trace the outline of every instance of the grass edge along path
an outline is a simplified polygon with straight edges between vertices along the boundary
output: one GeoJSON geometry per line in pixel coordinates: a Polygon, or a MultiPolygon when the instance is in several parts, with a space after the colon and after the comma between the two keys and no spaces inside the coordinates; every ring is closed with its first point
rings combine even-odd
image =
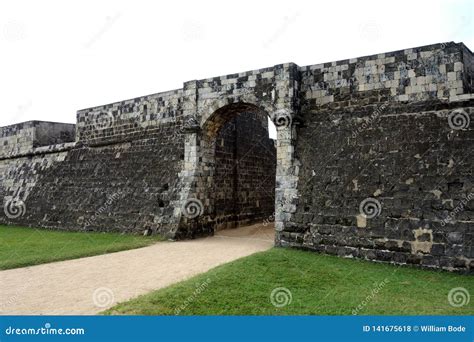
{"type": "Polygon", "coordinates": [[[441,271],[437,271],[337,257],[292,249],[274,248],[217,267],[207,272],[190,279],[119,304],[104,312],[102,314],[146,315],[344,315],[474,315],[474,305],[473,300],[460,307],[451,306],[448,296],[453,289],[461,288],[474,295],[474,277],[441,271]]]}
{"type": "Polygon", "coordinates": [[[158,235],[148,236],[114,233],[90,232],[77,232],[42,229],[24,227],[6,226],[0,225],[0,270],[10,269],[79,258],[98,255],[115,252],[144,247],[164,239],[158,235]]]}

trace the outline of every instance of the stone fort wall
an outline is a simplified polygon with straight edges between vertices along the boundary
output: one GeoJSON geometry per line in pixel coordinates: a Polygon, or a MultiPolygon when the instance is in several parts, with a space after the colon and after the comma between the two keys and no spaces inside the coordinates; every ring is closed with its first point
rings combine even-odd
{"type": "MultiPolygon", "coordinates": [[[[54,127],[47,131],[48,140],[62,143],[40,147],[33,142],[45,130],[38,124],[26,123],[5,127],[9,139],[3,151],[5,157],[0,160],[1,188],[0,193],[5,208],[0,223],[71,230],[116,231],[134,233],[157,233],[171,238],[180,237],[176,232],[181,224],[181,206],[180,198],[183,185],[178,178],[184,164],[184,132],[179,97],[163,104],[167,109],[158,109],[165,114],[156,114],[157,107],[147,107],[155,98],[164,99],[160,94],[148,97],[122,102],[78,112],[77,141],[69,142],[71,136],[64,137],[63,132],[54,127]],[[140,103],[139,107],[129,106],[130,103],[140,103]],[[15,143],[24,140],[24,145],[15,143]],[[11,151],[14,145],[18,150],[11,151]]],[[[220,133],[215,143],[219,170],[212,193],[220,200],[212,210],[212,224],[219,224],[218,228],[233,227],[262,220],[273,212],[274,196],[275,150],[273,141],[268,138],[267,118],[257,114],[246,113],[232,119],[220,133]],[[235,163],[245,153],[247,162],[235,163]],[[262,140],[261,144],[253,144],[257,137],[262,140]],[[254,207],[263,208],[256,213],[254,207]],[[260,184],[264,176],[266,183],[260,184]]],[[[211,234],[213,230],[207,226],[184,232],[182,237],[192,237],[205,234],[211,234]]]]}
{"type": "Polygon", "coordinates": [[[7,158],[10,156],[15,156],[31,152],[34,148],[53,145],[75,141],[75,124],[70,124],[35,121],[31,121],[15,125],[0,128],[0,158],[7,158]]]}
{"type": "Polygon", "coordinates": [[[180,89],[78,111],[75,140],[65,133],[48,133],[46,143],[32,143],[35,130],[29,123],[5,127],[0,135],[1,194],[6,208],[20,208],[20,214],[0,217],[2,223],[66,229],[113,230],[132,232],[157,232],[172,238],[185,238],[211,233],[215,229],[258,221],[265,217],[275,217],[276,245],[302,248],[349,257],[472,272],[474,255],[473,236],[474,231],[472,158],[473,136],[473,54],[461,43],[445,43],[303,67],[291,63],[235,74],[188,82],[180,89]],[[278,127],[277,143],[262,138],[267,130],[264,119],[268,114],[278,127]],[[186,217],[183,207],[188,200],[199,200],[198,216],[186,217]],[[268,179],[260,190],[258,179],[268,179]]]}
{"type": "Polygon", "coordinates": [[[292,218],[279,235],[279,244],[283,246],[295,246],[342,256],[449,269],[472,270],[474,254],[474,180],[472,172],[473,130],[473,55],[463,44],[439,44],[430,46],[311,66],[301,68],[301,124],[297,127],[296,158],[299,163],[298,197],[292,218]]]}

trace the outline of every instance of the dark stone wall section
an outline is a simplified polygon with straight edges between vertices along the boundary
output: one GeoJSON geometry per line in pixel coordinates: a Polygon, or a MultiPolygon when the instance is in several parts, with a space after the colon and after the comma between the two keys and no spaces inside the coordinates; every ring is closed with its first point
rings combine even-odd
{"type": "Polygon", "coordinates": [[[34,148],[59,144],[70,143],[75,141],[75,135],[76,125],[73,124],[37,121],[31,121],[3,127],[0,127],[0,159],[13,157],[22,154],[31,153],[34,148]]]}
{"type": "Polygon", "coordinates": [[[463,79],[464,89],[464,93],[468,94],[470,93],[474,93],[474,56],[472,52],[465,46],[463,46],[462,49],[462,55],[464,68],[463,79]]]}
{"type": "Polygon", "coordinates": [[[98,147],[89,147],[75,148],[65,153],[63,160],[57,161],[55,154],[43,156],[24,158],[21,167],[14,166],[14,174],[6,174],[10,179],[19,184],[20,193],[16,195],[24,201],[26,209],[23,216],[13,219],[4,216],[0,216],[0,222],[40,227],[74,230],[131,232],[135,233],[154,232],[167,236],[174,223],[174,203],[179,193],[178,174],[181,169],[184,148],[182,136],[176,135],[174,126],[170,126],[167,133],[165,127],[161,128],[159,134],[142,135],[142,139],[131,142],[98,147]],[[25,195],[24,183],[34,182],[35,186],[25,195]],[[40,169],[39,165],[43,165],[51,158],[50,166],[40,169]],[[39,173],[39,178],[34,176],[39,173]]]}
{"type": "Polygon", "coordinates": [[[275,193],[276,151],[273,140],[268,137],[267,116],[263,114],[249,113],[241,113],[225,124],[221,129],[216,139],[216,152],[215,183],[214,188],[216,217],[218,224],[217,229],[232,227],[260,222],[273,215],[275,200],[275,193]]]}
{"type": "Polygon", "coordinates": [[[471,153],[474,148],[474,129],[452,130],[447,117],[455,110],[460,110],[474,120],[474,100],[461,104],[453,104],[428,102],[423,105],[411,106],[396,105],[389,103],[336,110],[307,109],[303,114],[304,123],[298,129],[298,137],[296,145],[296,158],[302,163],[298,190],[300,195],[296,213],[282,234],[281,245],[299,247],[342,256],[442,268],[452,270],[472,270],[474,265],[474,182],[471,153]],[[374,217],[364,217],[361,205],[367,198],[380,205],[374,217]]]}
{"type": "Polygon", "coordinates": [[[35,134],[33,143],[33,147],[47,146],[71,142],[75,142],[75,125],[73,124],[50,123],[46,122],[38,122],[35,126],[35,134]]]}

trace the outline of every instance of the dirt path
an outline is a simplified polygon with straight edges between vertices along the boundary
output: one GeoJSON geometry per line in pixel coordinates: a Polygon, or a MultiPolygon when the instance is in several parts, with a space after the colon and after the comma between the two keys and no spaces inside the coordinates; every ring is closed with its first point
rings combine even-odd
{"type": "Polygon", "coordinates": [[[161,288],[188,278],[222,264],[273,247],[273,227],[256,225],[230,230],[221,231],[213,237],[181,242],[162,242],[143,248],[103,255],[3,271],[0,272],[0,314],[12,314],[29,315],[95,314],[116,304],[153,290],[161,288]]]}

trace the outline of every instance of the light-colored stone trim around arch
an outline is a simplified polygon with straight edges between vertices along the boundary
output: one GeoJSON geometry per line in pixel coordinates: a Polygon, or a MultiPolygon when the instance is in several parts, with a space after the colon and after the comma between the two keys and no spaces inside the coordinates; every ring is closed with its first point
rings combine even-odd
{"type": "Polygon", "coordinates": [[[275,200],[275,214],[276,244],[280,244],[279,232],[283,231],[286,223],[290,221],[291,216],[296,210],[298,175],[298,168],[295,164],[294,151],[294,145],[296,138],[296,131],[294,127],[298,113],[298,91],[297,66],[293,64],[283,64],[273,68],[236,75],[232,78],[206,79],[208,80],[185,82],[183,89],[183,116],[195,124],[185,130],[185,140],[183,169],[179,175],[181,184],[181,190],[179,198],[180,203],[176,207],[176,214],[180,223],[176,234],[177,238],[192,236],[192,221],[183,215],[184,206],[191,200],[197,200],[202,203],[203,214],[209,204],[209,197],[207,193],[204,180],[208,177],[212,177],[212,171],[206,168],[206,164],[212,156],[213,152],[206,147],[206,135],[215,135],[219,129],[232,115],[228,110],[232,109],[239,113],[252,110],[266,113],[277,126],[277,162],[275,200]],[[227,91],[216,91],[213,86],[217,83],[227,91]],[[224,112],[227,117],[219,123],[215,123],[224,112]]]}

